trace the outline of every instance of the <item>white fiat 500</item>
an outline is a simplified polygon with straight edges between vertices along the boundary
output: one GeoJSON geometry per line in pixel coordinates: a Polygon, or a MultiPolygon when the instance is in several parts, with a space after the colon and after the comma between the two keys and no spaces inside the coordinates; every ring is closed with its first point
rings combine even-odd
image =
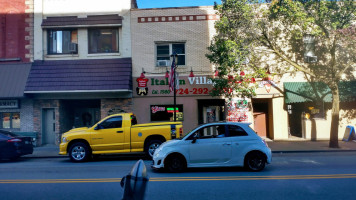
{"type": "Polygon", "coordinates": [[[156,169],[164,168],[171,172],[178,172],[182,171],[186,168],[199,167],[226,167],[243,166],[252,171],[259,171],[263,169],[267,163],[271,163],[272,157],[271,151],[266,142],[262,139],[249,127],[250,123],[221,122],[219,123],[211,123],[202,125],[196,128],[181,139],[167,141],[154,151],[152,167],[156,169]]]}

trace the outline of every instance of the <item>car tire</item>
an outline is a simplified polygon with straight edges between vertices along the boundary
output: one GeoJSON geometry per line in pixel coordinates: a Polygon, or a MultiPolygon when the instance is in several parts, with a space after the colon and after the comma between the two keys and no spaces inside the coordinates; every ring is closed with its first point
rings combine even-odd
{"type": "Polygon", "coordinates": [[[161,140],[150,140],[145,147],[145,152],[147,156],[147,157],[152,158],[155,150],[164,142],[161,140]]]}
{"type": "Polygon", "coordinates": [[[260,171],[264,169],[266,163],[266,159],[263,153],[255,151],[253,152],[248,153],[245,159],[245,167],[250,171],[256,171],[254,172],[260,171]]]}
{"type": "Polygon", "coordinates": [[[185,159],[181,156],[177,155],[172,155],[168,157],[167,157],[165,162],[164,165],[166,170],[173,173],[177,173],[181,172],[185,170],[187,166],[185,159]]]}
{"type": "Polygon", "coordinates": [[[83,162],[88,160],[91,156],[91,152],[87,144],[86,144],[82,142],[77,142],[73,144],[72,144],[69,151],[69,154],[71,161],[76,162],[83,162]]]}

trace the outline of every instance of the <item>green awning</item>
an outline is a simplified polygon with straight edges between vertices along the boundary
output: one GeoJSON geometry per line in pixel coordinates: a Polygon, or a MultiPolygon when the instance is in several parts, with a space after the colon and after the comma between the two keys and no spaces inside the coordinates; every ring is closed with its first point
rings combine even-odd
{"type": "MultiPolygon", "coordinates": [[[[320,82],[284,82],[285,100],[285,104],[295,103],[312,102],[316,102],[320,99],[325,102],[332,102],[332,96],[330,88],[324,83],[320,82]],[[316,97],[319,96],[319,98],[316,97]]],[[[356,101],[356,81],[347,81],[343,82],[339,82],[340,101],[345,102],[356,101]]]]}

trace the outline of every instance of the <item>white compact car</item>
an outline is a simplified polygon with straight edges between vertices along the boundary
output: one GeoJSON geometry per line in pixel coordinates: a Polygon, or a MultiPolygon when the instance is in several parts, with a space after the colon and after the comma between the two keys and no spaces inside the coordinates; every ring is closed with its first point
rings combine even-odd
{"type": "Polygon", "coordinates": [[[250,123],[221,122],[219,123],[211,123],[202,125],[196,128],[181,139],[171,140],[164,143],[154,152],[152,168],[159,169],[164,168],[171,172],[178,172],[182,171],[186,168],[199,167],[226,167],[243,166],[252,171],[259,171],[263,169],[267,163],[271,163],[272,157],[271,151],[266,142],[262,139],[249,127],[250,123]]]}

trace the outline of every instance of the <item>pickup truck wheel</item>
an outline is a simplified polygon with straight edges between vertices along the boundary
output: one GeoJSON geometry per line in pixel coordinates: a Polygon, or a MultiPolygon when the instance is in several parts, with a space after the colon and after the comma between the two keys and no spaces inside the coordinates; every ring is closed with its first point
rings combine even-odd
{"type": "Polygon", "coordinates": [[[83,162],[87,160],[92,155],[90,155],[91,153],[89,149],[88,145],[82,142],[77,142],[70,146],[69,154],[71,161],[76,162],[83,162]]]}
{"type": "Polygon", "coordinates": [[[152,140],[148,142],[146,147],[145,151],[148,157],[152,158],[155,151],[163,142],[164,141],[158,140],[152,140]]]}

